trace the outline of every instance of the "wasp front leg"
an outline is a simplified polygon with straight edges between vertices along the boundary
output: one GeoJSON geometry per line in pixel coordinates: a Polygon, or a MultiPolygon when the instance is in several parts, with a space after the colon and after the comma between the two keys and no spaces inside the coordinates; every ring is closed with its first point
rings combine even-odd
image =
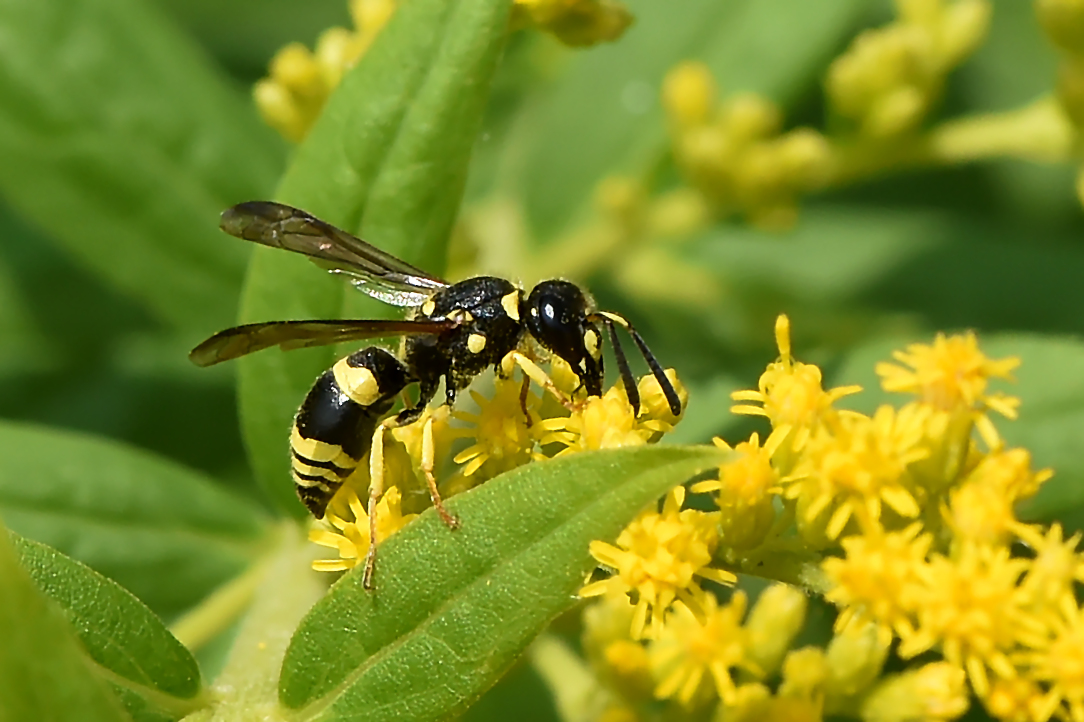
{"type": "Polygon", "coordinates": [[[333,496],[369,451],[371,440],[381,418],[388,413],[401,390],[414,380],[406,368],[394,355],[378,347],[370,347],[345,357],[319,377],[300,407],[291,432],[291,469],[298,495],[309,511],[317,518],[322,518],[333,496]]]}

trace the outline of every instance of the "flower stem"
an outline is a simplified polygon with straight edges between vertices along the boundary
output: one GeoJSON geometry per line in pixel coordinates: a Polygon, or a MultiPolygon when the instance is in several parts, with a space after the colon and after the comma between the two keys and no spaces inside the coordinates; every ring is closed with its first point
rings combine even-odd
{"type": "Polygon", "coordinates": [[[876,141],[866,140],[836,147],[837,164],[826,185],[830,187],[844,185],[904,168],[953,165],[981,160],[1006,157],[1048,163],[1059,163],[1071,160],[1076,143],[1076,130],[1055,98],[1046,96],[1024,107],[1004,112],[964,117],[948,121],[932,129],[926,134],[907,140],[876,141]]]}
{"type": "Polygon", "coordinates": [[[280,669],[291,638],[302,617],[327,590],[323,580],[310,568],[314,552],[312,545],[307,544],[294,523],[283,526],[278,547],[259,568],[259,580],[252,582],[252,604],[238,632],[223,671],[212,686],[216,699],[213,712],[198,719],[219,722],[255,719],[271,722],[286,718],[278,706],[278,684],[280,669]]]}

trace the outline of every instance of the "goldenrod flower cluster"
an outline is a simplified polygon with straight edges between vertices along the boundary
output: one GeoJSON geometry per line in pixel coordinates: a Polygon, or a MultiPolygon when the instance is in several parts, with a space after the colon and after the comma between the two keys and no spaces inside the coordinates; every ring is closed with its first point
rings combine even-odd
{"type": "Polygon", "coordinates": [[[714,478],[696,483],[690,489],[714,497],[715,510],[683,509],[685,490],[672,490],[659,511],[649,510],[632,522],[613,545],[596,541],[590,551],[611,576],[588,584],[580,594],[602,598],[585,609],[585,648],[602,690],[600,705],[617,718],[644,719],[645,706],[668,700],[668,719],[702,718],[714,705],[718,719],[822,719],[826,714],[868,720],[949,720],[966,713],[973,694],[996,719],[1036,722],[1055,718],[1084,720],[1084,616],[1075,594],[1084,577],[1084,556],[1077,550],[1080,534],[1064,540],[1062,530],[1023,523],[1013,514],[1016,502],[1034,495],[1053,472],[1034,469],[1026,449],[1006,447],[994,418],[1016,418],[1020,401],[990,388],[992,381],[1009,380],[1020,360],[987,358],[973,333],[936,336],[931,344],[913,344],[876,368],[885,389],[913,396],[901,406],[883,405],[870,416],[837,407],[859,387],[823,388],[821,370],[792,357],[788,319],[780,317],[775,330],[781,357],[767,367],[756,390],[735,392],[735,412],[766,417],[773,429],[763,443],[759,434],[732,446],[717,438],[716,444],[733,452],[714,478]],[[746,618],[747,594],[704,583],[732,584],[741,573],[790,581],[822,595],[839,610],[828,646],[790,649],[806,618],[806,594],[781,584],[762,592],[746,618]],[[898,673],[884,673],[891,653],[898,673]]]}
{"type": "MultiPolygon", "coordinates": [[[[445,499],[525,463],[587,450],[643,445],[657,441],[680,420],[672,415],[657,380],[648,374],[637,384],[641,400],[639,412],[633,411],[620,381],[600,397],[587,398],[576,376],[568,365],[555,357],[550,378],[561,399],[541,395],[512,375],[494,377],[492,395],[469,391],[476,409],[451,411],[447,405],[428,409],[417,422],[385,431],[383,451],[384,494],[377,508],[377,542],[397,531],[431,503],[423,467],[422,433],[427,422],[432,422],[436,479],[445,499]]],[[[331,502],[324,520],[314,525],[309,537],[313,542],[337,550],[339,558],[316,561],[313,568],[322,571],[338,571],[352,568],[364,560],[369,548],[367,504],[369,483],[368,465],[363,463],[346,481],[331,502]]],[[[672,369],[665,373],[677,391],[684,407],[688,395],[672,369]]]]}
{"type": "MultiPolygon", "coordinates": [[[[348,0],[353,29],[333,27],[320,34],[313,50],[298,42],[291,43],[279,50],[271,61],[267,77],[257,82],[254,88],[255,103],[263,119],[289,141],[297,143],[305,137],[345,72],[359,60],[394,13],[399,0],[348,0]]],[[[632,14],[617,0],[514,0],[512,27],[535,27],[551,34],[568,46],[587,46],[618,39],[632,22],[632,14]]]]}
{"type": "Polygon", "coordinates": [[[666,77],[663,88],[663,104],[668,117],[674,157],[689,182],[719,215],[742,212],[753,222],[761,226],[782,227],[791,225],[796,217],[798,196],[821,187],[829,170],[830,150],[824,136],[806,127],[782,133],[782,114],[778,106],[760,95],[748,93],[734,95],[721,102],[717,100],[718,90],[707,66],[699,62],[686,62],[677,66],[666,77]]]}
{"type": "Polygon", "coordinates": [[[888,138],[916,129],[939,97],[947,74],[973,52],[986,35],[991,9],[989,0],[896,0],[897,20],[883,27],[866,31],[858,36],[848,51],[831,63],[826,82],[827,97],[833,112],[853,123],[858,133],[871,138],[888,138]]]}
{"type": "Polygon", "coordinates": [[[328,97],[340,81],[343,75],[365,52],[394,12],[397,0],[348,0],[354,30],[332,26],[318,37],[314,51],[297,42],[284,46],[271,60],[268,77],[257,82],[253,91],[257,108],[265,121],[288,140],[300,143],[319,115],[328,97]]]}

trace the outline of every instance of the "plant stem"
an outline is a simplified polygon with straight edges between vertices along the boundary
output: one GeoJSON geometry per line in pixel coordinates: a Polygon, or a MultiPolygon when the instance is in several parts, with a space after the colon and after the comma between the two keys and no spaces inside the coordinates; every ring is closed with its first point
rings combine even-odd
{"type": "Polygon", "coordinates": [[[837,166],[825,185],[831,187],[844,185],[904,168],[954,165],[983,159],[1012,158],[1048,163],[1063,163],[1073,159],[1076,142],[1076,130],[1054,97],[1046,96],[1024,107],[1004,112],[970,116],[948,121],[921,135],[908,140],[865,140],[836,147],[837,166]]]}
{"type": "Polygon", "coordinates": [[[280,669],[291,638],[302,617],[326,591],[325,582],[310,568],[314,551],[312,545],[306,543],[296,524],[288,523],[283,526],[278,547],[260,567],[260,579],[252,584],[255,591],[250,609],[239,630],[222,673],[212,686],[216,701],[212,713],[198,718],[218,722],[259,719],[268,722],[285,719],[278,703],[278,684],[280,669]]]}
{"type": "Polygon", "coordinates": [[[265,557],[255,562],[242,573],[221,586],[171,625],[170,631],[185,647],[194,652],[219,635],[233,623],[249,605],[258,586],[263,579],[269,559],[265,557]]]}

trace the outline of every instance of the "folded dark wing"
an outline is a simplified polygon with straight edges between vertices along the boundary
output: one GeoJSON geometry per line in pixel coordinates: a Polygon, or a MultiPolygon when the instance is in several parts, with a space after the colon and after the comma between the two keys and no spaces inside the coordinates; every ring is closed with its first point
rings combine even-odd
{"type": "Polygon", "coordinates": [[[205,367],[276,346],[287,350],[375,338],[425,334],[437,334],[455,327],[455,321],[403,320],[308,320],[304,321],[281,321],[249,324],[226,329],[207,339],[190,352],[190,360],[198,366],[205,367]]]}

